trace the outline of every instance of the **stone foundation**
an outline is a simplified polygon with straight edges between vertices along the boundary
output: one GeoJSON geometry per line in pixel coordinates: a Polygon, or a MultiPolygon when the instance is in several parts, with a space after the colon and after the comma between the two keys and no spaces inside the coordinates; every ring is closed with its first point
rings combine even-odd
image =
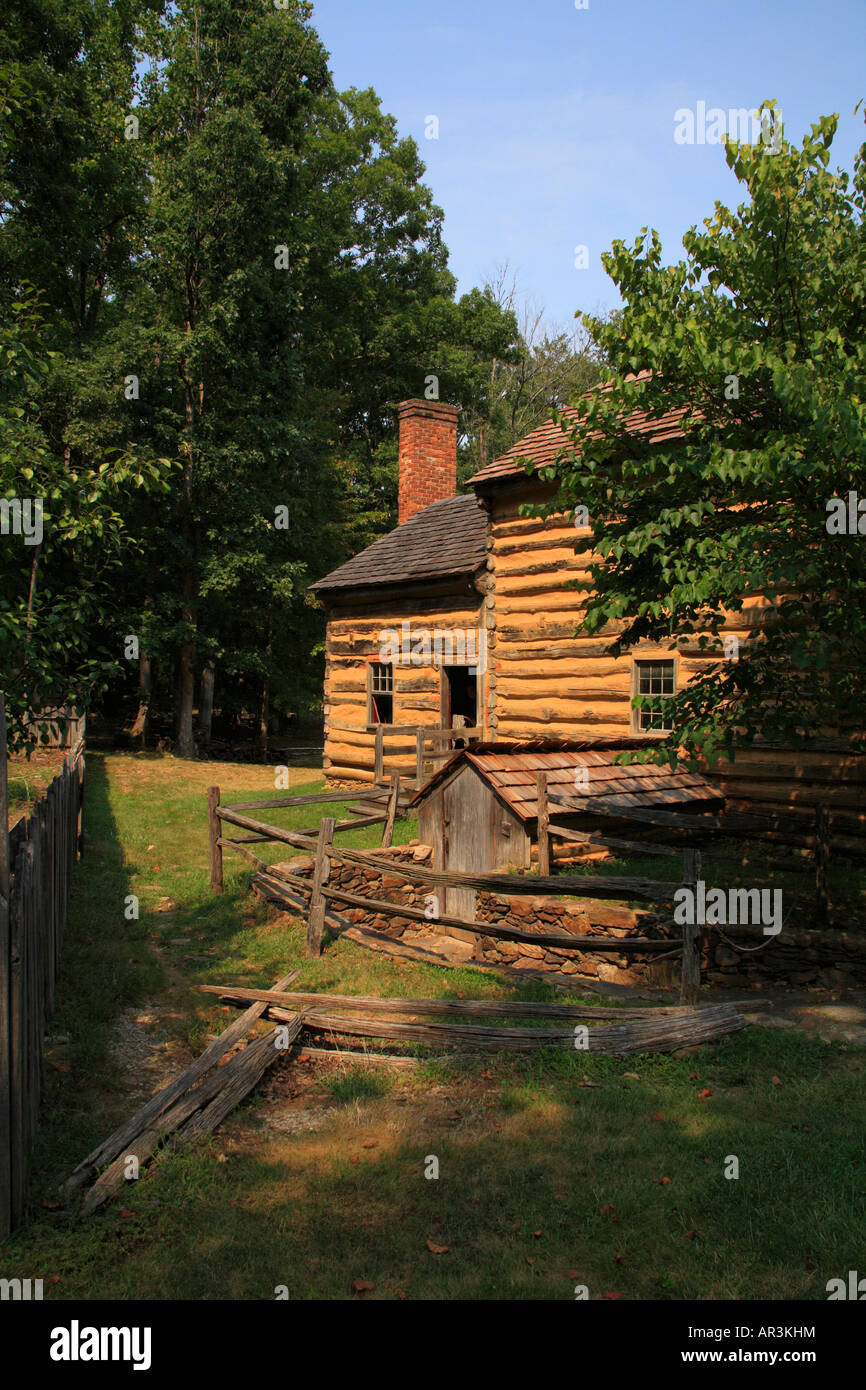
{"type": "MultiPolygon", "coordinates": [[[[760,928],[744,927],[723,928],[724,936],[738,948],[762,948],[744,955],[722,940],[717,929],[709,928],[702,955],[702,980],[715,987],[758,988],[763,984],[836,988],[866,985],[866,932],[784,928],[778,939],[765,937],[760,928]]],[[[579,938],[590,934],[610,939],[647,936],[664,939],[681,934],[667,915],[580,898],[510,896],[476,893],[476,920],[523,931],[529,934],[565,931],[579,938]]],[[[679,983],[680,957],[627,956],[614,951],[580,954],[480,935],[477,940],[476,958],[490,964],[619,984],[671,987],[679,983]]],[[[331,861],[329,887],[419,909],[428,909],[432,894],[427,885],[411,884],[387,870],[389,862],[431,866],[432,848],[416,841],[409,845],[369,852],[383,861],[382,871],[331,861]]],[[[428,924],[409,917],[392,916],[337,903],[336,910],[349,921],[399,939],[407,929],[441,935],[445,930],[431,918],[428,924]]]]}

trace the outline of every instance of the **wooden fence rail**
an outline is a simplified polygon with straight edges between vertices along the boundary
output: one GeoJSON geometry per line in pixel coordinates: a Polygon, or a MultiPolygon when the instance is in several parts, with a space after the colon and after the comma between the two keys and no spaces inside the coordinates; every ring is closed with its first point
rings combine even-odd
{"type": "Polygon", "coordinates": [[[67,754],[61,771],[29,814],[8,831],[5,701],[0,694],[0,1239],[23,1220],[28,1158],[38,1122],[42,1085],[43,1029],[54,1008],[57,968],[62,944],[74,865],[83,848],[84,746],[82,737],[67,754]]]}
{"type": "MultiPolygon", "coordinates": [[[[637,899],[670,904],[679,884],[634,877],[544,875],[540,876],[435,871],[389,858],[387,864],[375,855],[338,846],[333,839],[337,826],[332,816],[322,819],[317,837],[290,831],[239,814],[233,807],[219,805],[219,788],[211,788],[208,794],[211,858],[211,886],[221,888],[222,850],[230,848],[276,878],[283,878],[308,898],[307,955],[321,955],[326,906],[329,901],[363,907],[376,913],[429,922],[427,913],[403,903],[395,903],[327,886],[331,859],[372,869],[432,888],[470,888],[508,896],[543,892],[555,895],[610,899],[637,899]],[[272,869],[245,847],[246,843],[271,839],[315,854],[313,881],[272,869]],[[220,825],[223,821],[252,833],[246,842],[221,836],[220,825]],[[219,883],[214,878],[214,863],[219,864],[219,883]]],[[[468,920],[439,913],[436,924],[512,942],[581,952],[654,955],[680,951],[690,963],[700,963],[697,926],[684,925],[682,937],[636,938],[577,937],[567,932],[530,933],[479,920],[468,920]]],[[[698,999],[692,967],[683,976],[681,1003],[692,1006],[698,999]]],[[[395,780],[390,791],[387,834],[396,811],[399,782],[395,780]]],[[[683,882],[690,882],[696,853],[689,849],[684,856],[683,882]]],[[[336,799],[325,793],[295,800],[294,805],[336,799]]]]}
{"type": "Polygon", "coordinates": [[[475,725],[462,727],[446,726],[378,724],[367,726],[349,725],[334,721],[330,723],[329,730],[373,737],[373,766],[374,784],[383,784],[394,769],[387,765],[386,758],[402,758],[404,766],[414,758],[416,788],[422,786],[426,780],[429,772],[434,771],[454,754],[456,744],[465,745],[483,739],[483,728],[475,725]]]}
{"type": "Polygon", "coordinates": [[[720,839],[750,839],[755,846],[742,856],[702,849],[697,861],[725,864],[749,865],[789,873],[815,873],[815,915],[818,926],[827,926],[829,921],[827,871],[830,859],[829,812],[825,806],[817,807],[815,836],[789,835],[768,830],[760,818],[748,815],[693,815],[658,811],[606,798],[549,796],[544,772],[537,777],[539,863],[542,856],[542,833],[546,847],[549,836],[585,845],[621,849],[636,855],[680,856],[685,847],[666,846],[653,841],[626,840],[596,832],[586,833],[549,824],[549,804],[566,815],[589,812],[604,818],[630,822],[638,827],[666,828],[711,836],[720,839]],[[769,855],[766,849],[778,845],[800,851],[785,856],[769,855]]]}

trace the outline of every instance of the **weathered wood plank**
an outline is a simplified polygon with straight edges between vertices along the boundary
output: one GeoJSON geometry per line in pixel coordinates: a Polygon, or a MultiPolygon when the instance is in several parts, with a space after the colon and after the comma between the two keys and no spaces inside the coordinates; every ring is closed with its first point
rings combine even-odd
{"type": "Polygon", "coordinates": [[[351,1012],[392,1013],[428,1016],[476,1016],[580,1019],[585,1017],[626,1020],[691,1015],[691,1010],[678,1006],[622,1008],[543,1001],[529,1001],[494,999],[415,998],[346,995],[273,990],[251,989],[229,985],[198,985],[199,992],[218,996],[228,1002],[255,1000],[284,1005],[294,1010],[312,1008],[351,1012]]]}
{"type": "MultiPolygon", "coordinates": [[[[329,1034],[419,1042],[486,1051],[519,1051],[549,1048],[576,1050],[574,1029],[487,1027],[467,1024],[391,1022],[373,1017],[339,1015],[310,1009],[305,1014],[304,1027],[329,1034]]],[[[646,1051],[663,1052],[710,1040],[747,1026],[747,1020],[729,1005],[690,1011],[690,1016],[655,1021],[631,1021],[588,1030],[588,1051],[621,1054],[646,1051]]],[[[274,1017],[280,1017],[279,1006],[270,1006],[269,1013],[274,1017]]]]}
{"type": "Polygon", "coordinates": [[[209,840],[210,876],[210,886],[212,891],[223,892],[223,870],[222,849],[220,843],[220,823],[218,811],[220,800],[220,787],[213,786],[208,789],[207,795],[209,840]]]}
{"type": "Polygon", "coordinates": [[[369,783],[356,783],[337,790],[331,790],[313,794],[242,803],[225,804],[224,810],[237,812],[256,809],[275,809],[349,800],[362,793],[367,800],[373,797],[385,799],[387,795],[387,789],[369,787],[369,783]]]}
{"type": "Polygon", "coordinates": [[[325,903],[322,894],[322,889],[328,877],[330,863],[329,854],[333,839],[335,822],[332,817],[322,818],[318,837],[309,908],[306,954],[312,957],[321,956],[325,911],[325,903]]]}
{"type": "Polygon", "coordinates": [[[547,771],[538,771],[536,781],[537,814],[538,866],[538,873],[543,876],[550,876],[549,817],[547,775],[547,771]]]}
{"type": "MultiPolygon", "coordinates": [[[[65,1181],[64,1189],[73,1190],[86,1185],[101,1167],[110,1162],[129,1146],[154,1120],[210,1070],[249,1030],[265,1011],[265,1006],[256,1002],[218,1036],[198,1058],[177,1077],[161,1090],[80,1162],[65,1181]]],[[[277,988],[286,989],[301,973],[297,970],[289,973],[277,984],[277,988]]]]}
{"type": "MultiPolygon", "coordinates": [[[[123,1187],[130,1158],[135,1158],[141,1167],[161,1143],[176,1131],[180,1142],[187,1143],[215,1128],[260,1080],[265,1070],[285,1054],[286,1047],[276,1048],[277,1034],[275,1030],[254,1040],[161,1115],[126,1148],[100,1175],[85,1197],[80,1214],[88,1217],[123,1187]]],[[[280,1042],[291,1045],[302,1027],[302,1015],[297,1015],[286,1024],[280,1042]]]]}
{"type": "Polygon", "coordinates": [[[381,842],[381,848],[389,848],[392,843],[395,820],[399,803],[401,778],[399,772],[391,772],[391,791],[389,796],[387,817],[381,842]]]}

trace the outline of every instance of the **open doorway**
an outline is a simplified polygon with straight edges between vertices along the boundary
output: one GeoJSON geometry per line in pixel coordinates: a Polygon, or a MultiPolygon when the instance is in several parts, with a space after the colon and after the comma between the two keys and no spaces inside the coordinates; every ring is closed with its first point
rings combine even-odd
{"type": "MultiPolygon", "coordinates": [[[[478,720],[478,675],[467,666],[444,666],[442,670],[441,703],[442,726],[446,728],[476,727],[478,720]]],[[[454,747],[465,747],[465,740],[454,740],[454,747]]]]}

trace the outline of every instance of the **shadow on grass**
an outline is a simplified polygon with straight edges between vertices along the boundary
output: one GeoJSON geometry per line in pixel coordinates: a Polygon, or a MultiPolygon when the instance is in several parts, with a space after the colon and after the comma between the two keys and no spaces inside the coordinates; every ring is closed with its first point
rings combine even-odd
{"type": "Polygon", "coordinates": [[[269,1301],[283,1285],[292,1299],[574,1299],[574,1285],[587,1285],[590,1299],[826,1299],[826,1281],[856,1267],[866,1196],[861,1137],[864,1099],[850,1072],[860,1061],[841,1047],[771,1030],[751,1029],[686,1058],[651,1056],[619,1058],[550,1053],[462,1062],[431,1061],[397,1096],[351,1097],[352,1105],[330,1111],[319,1131],[287,1134],[266,1124],[278,1102],[261,1095],[231,1118],[221,1133],[191,1149],[164,1151],[144,1181],[127,1186],[123,1198],[82,1228],[64,1224],[30,1248],[64,1272],[49,1297],[269,1301]],[[731,1155],[739,1160],[739,1179],[725,1178],[731,1155]],[[425,1179],[431,1154],[438,1159],[439,1178],[425,1179]],[[372,1286],[357,1294],[356,1280],[372,1286]]]}
{"type": "Polygon", "coordinates": [[[88,754],[84,854],[75,869],[57,982],[55,1015],[46,1023],[46,1066],[41,1116],[30,1164],[29,1202],[31,1215],[35,1195],[46,1182],[65,1173],[92,1147],[104,1129],[106,1111],[115,1100],[118,1115],[124,1106],[118,1067],[110,1052],[112,1035],[122,1011],[162,984],[163,974],[149,945],[146,922],[127,919],[126,912],[132,883],[110,804],[104,760],[100,755],[88,754]],[[115,1089],[107,1104],[106,1088],[115,1089]]]}

